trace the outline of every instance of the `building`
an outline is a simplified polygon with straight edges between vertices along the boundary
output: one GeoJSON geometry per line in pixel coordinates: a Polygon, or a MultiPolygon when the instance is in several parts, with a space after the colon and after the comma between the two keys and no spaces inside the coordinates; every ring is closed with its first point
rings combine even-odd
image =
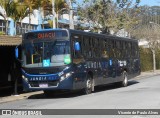
{"type": "MultiPolygon", "coordinates": [[[[11,18],[9,18],[7,19],[9,24],[9,26],[7,30],[7,35],[11,36],[20,35],[30,30],[36,30],[44,28],[51,28],[48,24],[48,20],[53,20],[53,15],[49,15],[44,18],[43,15],[43,13],[38,10],[34,10],[32,15],[30,15],[30,18],[31,20],[29,24],[29,16],[25,17],[20,24],[20,22],[17,22],[16,24],[16,28],[14,22],[11,18]]],[[[63,13],[65,14],[59,15],[58,20],[58,27],[61,28],[69,28],[69,22],[70,24],[69,18],[69,14],[67,13],[63,13]]],[[[73,20],[75,28],[77,29],[78,25],[79,26],[86,28],[90,26],[89,25],[88,23],[83,23],[85,22],[80,21],[78,16],[73,16],[73,20]]],[[[6,22],[5,22],[3,17],[1,15],[0,17],[0,35],[5,34],[6,32],[6,22]]],[[[1,7],[0,10],[1,12],[5,12],[1,7]]]]}

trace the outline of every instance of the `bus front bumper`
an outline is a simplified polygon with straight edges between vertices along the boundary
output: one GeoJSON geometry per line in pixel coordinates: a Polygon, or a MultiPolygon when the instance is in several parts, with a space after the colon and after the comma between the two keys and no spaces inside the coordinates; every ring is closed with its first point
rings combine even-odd
{"type": "Polygon", "coordinates": [[[73,82],[71,77],[67,78],[62,81],[58,80],[54,81],[42,82],[39,81],[29,82],[23,79],[23,87],[25,91],[40,90],[72,90],[73,88],[73,82]]]}

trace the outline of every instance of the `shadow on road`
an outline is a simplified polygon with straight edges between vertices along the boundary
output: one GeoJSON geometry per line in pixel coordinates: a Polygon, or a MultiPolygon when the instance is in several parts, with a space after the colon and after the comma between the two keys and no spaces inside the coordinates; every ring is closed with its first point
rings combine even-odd
{"type": "MultiPolygon", "coordinates": [[[[14,88],[12,87],[8,87],[6,88],[1,88],[0,91],[0,97],[5,97],[9,96],[14,95],[14,88]]],[[[18,91],[18,95],[19,94],[25,93],[23,91],[23,88],[21,87],[19,87],[17,93],[18,91]]]]}
{"type": "MultiPolygon", "coordinates": [[[[48,97],[46,97],[43,93],[41,94],[32,95],[27,98],[30,99],[51,99],[64,98],[68,98],[77,97],[83,95],[81,91],[75,91],[73,92],[60,92],[54,93],[54,96],[48,97]]],[[[94,93],[103,92],[104,91],[116,89],[120,89],[122,87],[115,85],[117,84],[108,84],[110,85],[103,86],[99,86],[95,87],[95,89],[94,93]]],[[[134,80],[133,80],[128,82],[128,86],[130,86],[140,83],[134,80]]]]}
{"type": "Polygon", "coordinates": [[[62,92],[57,93],[59,92],[55,93],[53,94],[55,95],[48,97],[49,96],[45,96],[45,94],[41,93],[43,94],[38,94],[29,96],[28,99],[50,99],[63,98],[68,98],[77,97],[82,95],[81,92],[78,91],[74,92],[76,91],[72,92],[64,92],[60,91],[62,92]]]}
{"type": "MultiPolygon", "coordinates": [[[[111,84],[104,86],[100,86],[96,87],[95,91],[93,92],[95,93],[109,90],[118,89],[123,88],[123,87],[116,83],[115,84],[111,84]]],[[[128,86],[130,86],[140,83],[137,81],[133,80],[128,82],[128,86]]]]}

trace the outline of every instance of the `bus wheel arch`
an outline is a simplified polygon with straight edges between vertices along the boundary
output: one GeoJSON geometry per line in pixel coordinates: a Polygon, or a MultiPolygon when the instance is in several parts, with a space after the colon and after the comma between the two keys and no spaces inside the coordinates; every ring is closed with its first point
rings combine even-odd
{"type": "Polygon", "coordinates": [[[89,71],[88,74],[91,78],[92,84],[92,91],[94,91],[95,81],[94,77],[93,72],[89,71]]]}
{"type": "Polygon", "coordinates": [[[121,83],[122,86],[125,87],[128,85],[128,76],[127,71],[124,70],[123,73],[123,79],[121,83]]]}
{"type": "Polygon", "coordinates": [[[128,72],[127,68],[124,68],[123,72],[128,72]]]}
{"type": "Polygon", "coordinates": [[[92,72],[88,72],[86,77],[85,84],[85,88],[83,90],[84,95],[85,94],[90,94],[93,90],[94,92],[94,84],[93,73],[92,72]]]}

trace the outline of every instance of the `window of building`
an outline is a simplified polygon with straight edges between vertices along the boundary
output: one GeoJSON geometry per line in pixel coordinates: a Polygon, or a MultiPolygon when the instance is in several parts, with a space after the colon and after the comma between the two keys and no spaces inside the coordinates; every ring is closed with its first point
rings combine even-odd
{"type": "Polygon", "coordinates": [[[5,29],[6,25],[6,24],[4,20],[0,20],[0,32],[1,32],[5,33],[6,31],[6,27],[5,29]]]}

